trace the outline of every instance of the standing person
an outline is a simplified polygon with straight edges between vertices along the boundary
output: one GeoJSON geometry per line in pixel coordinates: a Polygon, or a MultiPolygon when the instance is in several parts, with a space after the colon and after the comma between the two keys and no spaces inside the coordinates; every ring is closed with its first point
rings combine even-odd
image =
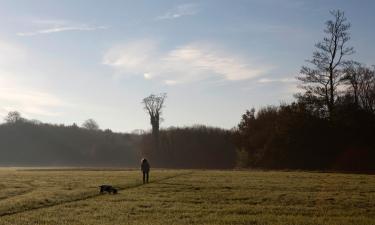
{"type": "Polygon", "coordinates": [[[141,169],[143,173],[143,183],[144,185],[147,181],[148,184],[149,180],[149,176],[150,166],[147,160],[148,159],[143,158],[145,159],[142,159],[141,164],[141,169]]]}

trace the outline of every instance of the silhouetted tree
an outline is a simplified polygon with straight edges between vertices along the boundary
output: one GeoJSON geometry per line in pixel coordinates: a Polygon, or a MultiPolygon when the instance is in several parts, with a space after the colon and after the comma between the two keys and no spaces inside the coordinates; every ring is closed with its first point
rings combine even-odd
{"type": "Polygon", "coordinates": [[[99,130],[99,126],[97,122],[93,119],[87,119],[82,125],[82,127],[87,129],[90,130],[99,130]]]}
{"type": "Polygon", "coordinates": [[[152,132],[154,139],[155,143],[155,147],[158,148],[159,138],[159,127],[161,119],[162,109],[164,106],[164,102],[167,96],[166,93],[162,93],[157,95],[153,94],[143,99],[142,104],[143,102],[144,108],[149,115],[150,117],[150,122],[152,126],[152,132]]]}
{"type": "Polygon", "coordinates": [[[314,103],[323,102],[329,117],[331,117],[334,109],[335,101],[338,97],[337,88],[343,81],[343,70],[345,63],[344,57],[354,53],[353,47],[348,47],[347,43],[350,39],[349,31],[350,27],[350,23],[347,22],[344,12],[339,10],[335,10],[330,12],[334,18],[334,20],[330,20],[326,22],[326,28],[324,31],[327,36],[323,38],[323,41],[319,42],[314,46],[318,49],[313,54],[312,60],[307,61],[314,67],[303,66],[298,77],[299,80],[303,82],[302,88],[306,89],[305,97],[314,99],[314,103]]]}
{"type": "Polygon", "coordinates": [[[20,116],[22,115],[17,111],[10,111],[4,119],[6,123],[13,123],[22,122],[26,120],[20,116]]]}
{"type": "Polygon", "coordinates": [[[345,71],[345,79],[346,83],[350,86],[348,91],[353,97],[354,103],[356,106],[361,107],[366,110],[371,112],[375,112],[375,68],[369,68],[357,62],[351,61],[347,63],[345,71]]]}

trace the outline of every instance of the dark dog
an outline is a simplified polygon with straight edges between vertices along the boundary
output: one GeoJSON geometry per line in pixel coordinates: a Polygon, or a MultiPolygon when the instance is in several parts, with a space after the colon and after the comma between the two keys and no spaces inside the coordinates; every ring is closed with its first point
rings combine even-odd
{"type": "Polygon", "coordinates": [[[104,192],[108,192],[109,194],[113,193],[111,194],[117,194],[118,190],[112,186],[110,185],[101,185],[100,187],[99,185],[100,191],[100,193],[103,194],[104,192]]]}

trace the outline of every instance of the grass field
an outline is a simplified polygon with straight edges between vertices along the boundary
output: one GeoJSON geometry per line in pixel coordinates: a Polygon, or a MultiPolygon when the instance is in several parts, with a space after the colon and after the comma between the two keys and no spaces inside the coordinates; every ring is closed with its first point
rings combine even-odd
{"type": "Polygon", "coordinates": [[[151,224],[291,224],[299,225],[306,224],[335,224],[339,225],[352,224],[359,224],[375,225],[375,175],[367,175],[299,172],[226,171],[180,170],[152,170],[151,181],[148,185],[141,185],[140,171],[60,170],[32,170],[0,169],[0,225],[28,224],[79,225],[88,224],[92,225],[151,224]],[[111,184],[121,189],[118,195],[98,194],[99,184],[111,184]]]}

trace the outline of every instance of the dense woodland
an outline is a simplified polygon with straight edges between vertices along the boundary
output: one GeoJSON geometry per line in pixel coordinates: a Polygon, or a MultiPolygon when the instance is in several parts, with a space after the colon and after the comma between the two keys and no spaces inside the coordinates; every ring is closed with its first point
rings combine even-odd
{"type": "Polygon", "coordinates": [[[82,127],[46,124],[36,121],[24,119],[18,112],[10,112],[0,127],[0,164],[11,166],[109,166],[136,167],[142,157],[147,157],[153,167],[176,168],[233,168],[238,167],[251,168],[290,169],[375,171],[375,68],[353,60],[354,48],[349,45],[350,37],[350,25],[342,11],[331,11],[333,19],[326,22],[323,40],[316,44],[312,57],[297,77],[300,82],[299,86],[303,91],[295,94],[295,101],[277,106],[267,106],[258,110],[252,109],[246,111],[235,128],[228,130],[203,126],[198,126],[179,128],[175,127],[159,130],[162,111],[166,97],[165,93],[158,95],[151,95],[143,100],[144,107],[150,117],[151,131],[139,134],[130,134],[114,133],[109,130],[101,130],[94,120],[90,119],[85,122],[82,127]]]}
{"type": "Polygon", "coordinates": [[[232,140],[232,135],[231,131],[215,128],[203,126],[192,126],[194,127],[175,128],[171,128],[160,131],[159,138],[159,148],[154,148],[153,138],[151,133],[143,135],[139,146],[141,154],[145,157],[152,159],[157,167],[180,168],[220,168],[224,169],[233,168],[236,162],[236,148],[232,140]]]}
{"type": "Polygon", "coordinates": [[[178,168],[234,168],[236,157],[235,145],[231,142],[231,132],[223,129],[200,126],[181,128],[171,128],[160,131],[160,148],[155,150],[151,132],[142,134],[129,134],[115,133],[108,130],[103,131],[94,126],[85,123],[83,127],[45,124],[39,122],[27,120],[17,115],[16,120],[12,114],[12,119],[0,125],[0,166],[94,166],[117,167],[137,167],[142,157],[148,157],[153,167],[178,168]]]}
{"type": "Polygon", "coordinates": [[[75,125],[70,126],[46,124],[25,120],[17,120],[19,121],[8,122],[0,125],[0,164],[3,166],[122,166],[131,167],[136,165],[139,157],[134,146],[139,138],[135,135],[127,134],[114,133],[109,130],[105,131],[82,128],[75,125]]]}
{"type": "Polygon", "coordinates": [[[278,106],[267,107],[260,109],[255,115],[254,110],[248,111],[243,116],[235,135],[238,148],[238,153],[239,165],[243,167],[253,167],[283,169],[317,169],[340,170],[365,170],[367,171],[375,169],[375,145],[374,141],[375,127],[375,114],[354,106],[350,103],[343,103],[336,108],[337,116],[331,120],[327,118],[318,116],[314,114],[306,103],[300,102],[290,104],[278,106]]]}

